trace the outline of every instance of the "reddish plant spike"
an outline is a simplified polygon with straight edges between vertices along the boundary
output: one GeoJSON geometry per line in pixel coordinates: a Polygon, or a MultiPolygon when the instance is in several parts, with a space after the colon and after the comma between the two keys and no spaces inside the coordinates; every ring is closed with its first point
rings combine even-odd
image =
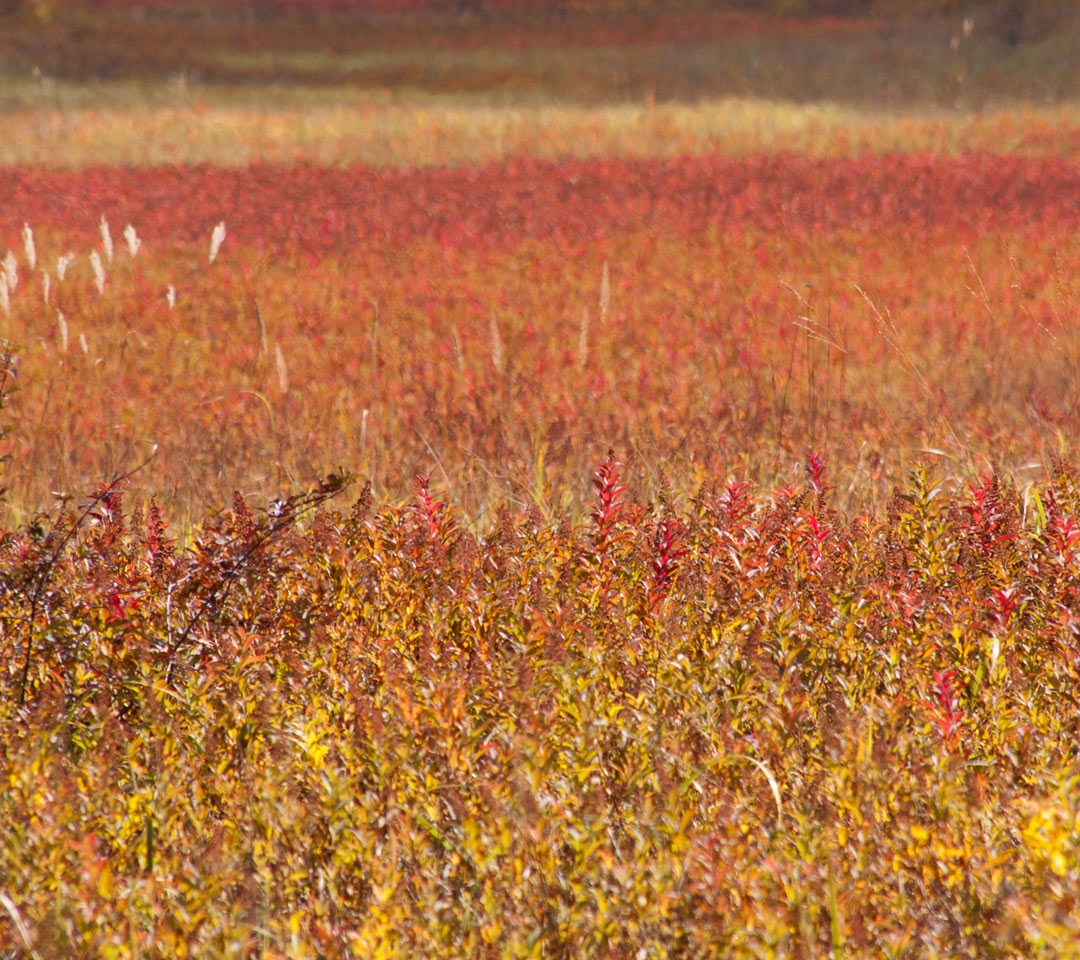
{"type": "Polygon", "coordinates": [[[1020,610],[1017,587],[1013,587],[995,589],[986,603],[990,610],[990,616],[995,625],[1001,627],[1006,625],[1012,616],[1020,610]]]}
{"type": "Polygon", "coordinates": [[[117,542],[123,535],[125,526],[123,511],[123,485],[111,485],[103,482],[91,496],[97,503],[87,518],[97,526],[97,542],[100,547],[107,547],[117,542]]]}
{"type": "Polygon", "coordinates": [[[720,498],[721,507],[728,525],[733,526],[740,523],[749,518],[754,511],[755,505],[752,494],[753,486],[748,482],[732,480],[725,488],[720,498]]]}
{"type": "Polygon", "coordinates": [[[1001,493],[1000,480],[995,472],[969,483],[970,496],[965,508],[968,518],[964,525],[968,533],[980,550],[989,553],[1015,539],[1016,533],[1011,527],[1009,518],[1001,493]]]}
{"type": "Polygon", "coordinates": [[[255,519],[244,495],[238,490],[234,490],[233,497],[233,512],[236,536],[241,540],[245,540],[251,537],[255,531],[255,519]]]}
{"type": "Polygon", "coordinates": [[[962,723],[965,713],[959,706],[959,692],[956,682],[956,674],[954,670],[948,670],[933,673],[932,692],[934,699],[928,704],[935,713],[935,722],[946,745],[950,745],[962,723]]]}
{"type": "Polygon", "coordinates": [[[617,539],[616,526],[625,507],[622,495],[626,488],[619,484],[619,469],[620,465],[614,456],[614,452],[609,450],[607,456],[595,473],[593,483],[597,502],[592,508],[592,516],[595,528],[595,548],[598,556],[604,556],[617,539]]]}
{"type": "Polygon", "coordinates": [[[815,515],[812,514],[806,518],[806,526],[801,528],[800,532],[809,549],[811,560],[814,564],[819,563],[822,557],[822,548],[826,541],[834,535],[832,529],[815,515]]]}
{"type": "Polygon", "coordinates": [[[160,576],[166,565],[173,557],[174,548],[168,537],[160,505],[156,497],[150,499],[146,514],[144,540],[150,559],[152,569],[155,576],[160,576]]]}
{"type": "Polygon", "coordinates": [[[650,606],[654,612],[667,596],[680,566],[680,560],[687,553],[680,546],[681,531],[677,521],[670,519],[663,519],[658,524],[653,541],[653,555],[651,561],[650,606]]]}
{"type": "Polygon", "coordinates": [[[427,532],[432,539],[437,538],[442,530],[444,525],[446,500],[437,501],[431,496],[429,487],[430,479],[419,474],[415,476],[417,505],[416,510],[421,518],[427,532]]]}
{"type": "Polygon", "coordinates": [[[819,453],[810,453],[807,458],[806,471],[807,477],[815,493],[820,495],[826,490],[827,462],[825,456],[819,453]]]}

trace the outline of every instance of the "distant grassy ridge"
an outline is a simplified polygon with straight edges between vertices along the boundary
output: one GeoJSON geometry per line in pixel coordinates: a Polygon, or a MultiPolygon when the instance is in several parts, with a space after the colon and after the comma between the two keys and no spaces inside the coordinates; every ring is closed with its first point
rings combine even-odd
{"type": "Polygon", "coordinates": [[[313,14],[347,12],[390,14],[451,14],[471,16],[513,14],[570,16],[583,13],[606,13],[617,14],[666,11],[750,11],[791,16],[803,15],[944,14],[982,10],[1001,16],[1011,14],[1019,5],[1034,11],[1061,10],[1068,5],[1062,0],[1023,0],[1020,4],[1006,0],[832,0],[497,0],[496,0],[6,0],[0,10],[38,15],[65,8],[81,8],[188,12],[205,10],[251,12],[261,15],[313,14]]]}
{"type": "Polygon", "coordinates": [[[241,167],[253,163],[315,163],[335,167],[363,166],[406,168],[461,165],[525,156],[556,160],[594,156],[670,157],[722,152],[733,157],[757,153],[795,152],[823,158],[917,151],[951,154],[974,150],[1030,155],[1075,155],[1080,139],[1080,109],[1074,106],[1034,107],[976,113],[931,109],[907,115],[832,105],[728,97],[697,104],[623,104],[600,108],[552,104],[501,106],[460,98],[447,103],[431,97],[401,98],[371,95],[340,101],[332,90],[275,88],[277,107],[267,110],[268,90],[164,89],[143,104],[144,90],[131,82],[96,86],[58,85],[50,91],[51,107],[33,106],[43,89],[29,82],[7,91],[6,138],[0,142],[0,165],[75,168],[93,164],[212,164],[219,167],[241,167]]]}
{"type": "Polygon", "coordinates": [[[704,97],[741,96],[899,106],[913,103],[973,107],[1018,100],[1057,102],[1080,97],[1080,14],[1075,5],[1028,2],[1017,15],[1008,4],[774,3],[739,11],[734,5],[599,3],[522,5],[517,0],[423,4],[394,0],[392,12],[375,3],[323,0],[315,5],[288,3],[110,4],[9,0],[0,17],[0,75],[14,82],[29,76],[75,82],[133,79],[238,86],[276,84],[369,90],[600,103],[628,100],[693,101],[704,97]]]}

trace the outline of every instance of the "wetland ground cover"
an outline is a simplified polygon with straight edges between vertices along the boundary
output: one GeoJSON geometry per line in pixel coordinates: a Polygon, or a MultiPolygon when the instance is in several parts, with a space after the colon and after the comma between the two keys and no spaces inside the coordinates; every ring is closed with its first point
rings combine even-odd
{"type": "Polygon", "coordinates": [[[1080,507],[1076,240],[1080,209],[1075,14],[1068,5],[777,6],[754,14],[704,5],[508,5],[68,4],[0,4],[0,300],[3,523],[0,551],[0,953],[11,956],[464,957],[1067,957],[1080,953],[1080,703],[1080,507]]]}

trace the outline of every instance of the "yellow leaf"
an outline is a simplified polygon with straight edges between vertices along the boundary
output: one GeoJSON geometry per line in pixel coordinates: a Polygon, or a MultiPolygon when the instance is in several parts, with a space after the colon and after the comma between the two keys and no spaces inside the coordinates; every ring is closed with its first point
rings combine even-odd
{"type": "Polygon", "coordinates": [[[111,866],[109,864],[105,864],[98,875],[97,880],[97,891],[99,896],[103,899],[110,899],[114,896],[115,888],[113,882],[111,866]]]}

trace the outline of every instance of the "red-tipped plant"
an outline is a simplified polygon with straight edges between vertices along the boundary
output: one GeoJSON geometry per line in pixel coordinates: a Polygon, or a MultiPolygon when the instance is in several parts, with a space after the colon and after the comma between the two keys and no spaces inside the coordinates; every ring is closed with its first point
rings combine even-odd
{"type": "Polygon", "coordinates": [[[649,598],[650,610],[654,612],[658,609],[668,595],[680,566],[680,560],[686,553],[680,546],[681,532],[678,522],[672,519],[663,519],[658,524],[653,541],[649,598]]]}
{"type": "Polygon", "coordinates": [[[168,536],[160,505],[156,498],[151,498],[146,514],[143,537],[144,543],[149,559],[151,569],[155,577],[160,577],[174,557],[175,548],[168,536]]]}
{"type": "Polygon", "coordinates": [[[819,453],[810,453],[807,458],[806,471],[807,478],[815,494],[820,497],[824,492],[827,484],[827,462],[825,456],[819,453]]]}
{"type": "Polygon", "coordinates": [[[965,511],[969,515],[964,528],[982,552],[991,553],[1005,543],[1015,539],[1016,533],[1011,527],[1003,499],[1000,481],[996,472],[969,484],[970,490],[970,499],[965,505],[965,511]]]}
{"type": "Polygon", "coordinates": [[[598,557],[605,556],[620,538],[617,532],[618,523],[625,504],[622,496],[626,488],[619,484],[619,468],[621,464],[615,460],[614,451],[609,449],[607,456],[595,473],[592,481],[596,496],[596,502],[591,511],[595,530],[594,536],[595,552],[598,557]]]}
{"type": "Polygon", "coordinates": [[[806,526],[801,528],[800,533],[807,546],[811,561],[815,566],[820,562],[822,555],[822,548],[826,541],[832,536],[833,532],[827,524],[814,515],[806,517],[806,526]]]}
{"type": "Polygon", "coordinates": [[[729,528],[738,525],[751,518],[755,508],[753,489],[753,484],[745,481],[732,480],[724,488],[717,500],[717,505],[721,521],[729,528]]]}
{"type": "Polygon", "coordinates": [[[430,479],[421,475],[416,475],[416,498],[415,511],[427,532],[432,539],[437,539],[447,526],[448,518],[446,510],[447,500],[435,500],[429,489],[430,479]]]}
{"type": "Polygon", "coordinates": [[[989,609],[991,619],[996,627],[1004,627],[1014,615],[1018,614],[1021,604],[1021,600],[1018,588],[1014,585],[1012,586],[993,590],[986,604],[989,609]]]}
{"type": "Polygon", "coordinates": [[[955,671],[949,670],[933,673],[932,700],[927,703],[935,713],[934,720],[947,746],[951,744],[962,723],[965,713],[959,706],[960,691],[957,685],[955,671]]]}

